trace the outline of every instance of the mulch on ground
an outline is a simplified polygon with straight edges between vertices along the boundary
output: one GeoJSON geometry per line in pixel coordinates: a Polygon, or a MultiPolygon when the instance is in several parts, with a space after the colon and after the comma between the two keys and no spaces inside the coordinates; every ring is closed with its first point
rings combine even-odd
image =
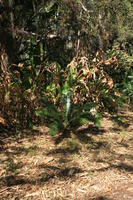
{"type": "Polygon", "coordinates": [[[81,200],[129,200],[133,199],[133,117],[133,113],[128,111],[128,110],[120,113],[119,117],[114,116],[113,120],[107,113],[103,118],[102,125],[100,129],[95,128],[92,124],[81,127],[81,128],[70,133],[68,137],[64,137],[60,134],[53,137],[49,136],[47,127],[43,126],[37,128],[31,132],[27,130],[20,131],[15,135],[9,137],[5,137],[6,133],[0,133],[0,199],[5,200],[9,199],[16,200],[22,199],[25,200],[43,200],[47,199],[54,200],[81,200]]]}

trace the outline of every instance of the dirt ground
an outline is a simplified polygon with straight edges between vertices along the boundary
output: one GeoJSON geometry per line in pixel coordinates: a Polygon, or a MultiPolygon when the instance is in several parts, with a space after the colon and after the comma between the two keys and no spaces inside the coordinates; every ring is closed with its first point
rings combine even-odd
{"type": "Polygon", "coordinates": [[[8,132],[0,132],[0,199],[4,200],[49,200],[47,199],[54,200],[133,200],[133,113],[125,109],[118,117],[113,116],[113,120],[108,114],[104,115],[101,128],[98,130],[91,124],[82,127],[81,128],[70,133],[65,138],[62,134],[52,137],[48,135],[48,128],[44,126],[35,128],[35,130],[31,132],[26,130],[20,131],[14,136],[7,136],[8,132]]]}

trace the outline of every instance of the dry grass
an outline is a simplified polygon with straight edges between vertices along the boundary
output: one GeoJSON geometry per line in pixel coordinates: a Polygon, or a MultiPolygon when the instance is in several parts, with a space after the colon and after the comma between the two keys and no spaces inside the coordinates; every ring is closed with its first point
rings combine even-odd
{"type": "Polygon", "coordinates": [[[32,132],[32,134],[26,130],[14,137],[6,137],[1,134],[0,137],[1,144],[0,145],[0,199],[5,200],[9,199],[14,200],[20,199],[27,200],[43,200],[47,199],[54,200],[77,200],[95,200],[106,200],[117,199],[124,200],[133,199],[133,127],[132,123],[133,117],[133,113],[125,111],[120,117],[119,121],[115,122],[111,121],[109,115],[104,116],[102,126],[100,130],[98,130],[94,127],[90,127],[84,126],[72,133],[70,133],[70,138],[63,138],[59,136],[52,138],[48,135],[48,129],[45,127],[39,127],[38,130],[32,132]],[[60,141],[58,144],[54,144],[58,141],[60,141]],[[121,116],[125,115],[124,118],[121,116]]]}

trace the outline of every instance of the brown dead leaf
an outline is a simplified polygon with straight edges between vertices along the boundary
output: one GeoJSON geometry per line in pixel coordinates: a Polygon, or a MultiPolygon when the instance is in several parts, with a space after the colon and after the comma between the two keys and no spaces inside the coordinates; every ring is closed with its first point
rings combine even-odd
{"type": "Polygon", "coordinates": [[[4,118],[0,116],[0,124],[1,124],[5,126],[6,124],[6,122],[4,118]]]}
{"type": "Polygon", "coordinates": [[[114,95],[115,93],[115,97],[116,96],[120,97],[120,93],[117,91],[115,91],[114,95]]]}

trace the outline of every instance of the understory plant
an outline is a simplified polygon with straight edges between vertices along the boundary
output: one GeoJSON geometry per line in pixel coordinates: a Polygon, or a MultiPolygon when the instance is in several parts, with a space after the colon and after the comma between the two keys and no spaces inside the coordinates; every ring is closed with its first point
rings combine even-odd
{"type": "Polygon", "coordinates": [[[120,94],[115,88],[114,83],[112,78],[109,74],[105,69],[113,66],[115,71],[118,66],[117,59],[114,57],[107,59],[103,59],[99,51],[96,56],[91,63],[88,58],[84,57],[79,58],[75,57],[68,66],[64,69],[57,63],[52,63],[49,67],[46,72],[46,77],[49,77],[49,81],[46,86],[45,97],[41,98],[41,105],[37,112],[38,117],[43,117],[49,126],[50,130],[50,134],[53,135],[59,132],[65,132],[74,128],[80,127],[81,125],[85,124],[89,121],[93,122],[98,128],[100,125],[100,121],[101,117],[99,113],[101,110],[101,108],[106,108],[111,109],[112,107],[116,107],[119,102],[120,94]]]}
{"type": "Polygon", "coordinates": [[[41,65],[40,56],[41,53],[40,50],[39,42],[37,40],[35,36],[33,36],[29,38],[25,38],[24,42],[22,39],[22,47],[23,47],[20,52],[20,58],[18,58],[18,63],[16,64],[11,64],[6,72],[7,76],[9,80],[8,83],[8,88],[6,82],[7,82],[4,77],[4,73],[2,70],[2,75],[0,78],[0,98],[1,102],[0,109],[3,113],[7,113],[4,117],[8,119],[8,124],[13,125],[11,126],[17,125],[17,126],[21,124],[21,128],[22,127],[32,128],[37,118],[35,115],[35,111],[38,105],[38,101],[39,97],[41,94],[43,86],[42,80],[43,74],[43,65],[41,65]],[[6,95],[6,101],[5,99],[4,95],[5,97],[6,95]]]}
{"type": "MultiPolygon", "coordinates": [[[[64,83],[57,83],[53,82],[47,86],[46,91],[45,97],[41,98],[41,103],[42,107],[37,110],[37,115],[40,117],[44,117],[45,121],[47,121],[47,124],[49,124],[50,131],[50,135],[54,135],[59,132],[65,132],[73,128],[74,127],[78,127],[88,122],[88,121],[92,121],[93,122],[98,126],[100,125],[100,117],[97,112],[93,115],[90,111],[91,109],[96,107],[96,103],[91,102],[79,103],[74,103],[73,96],[74,89],[77,85],[76,80],[76,76],[75,78],[72,72],[72,71],[71,67],[68,73],[66,78],[65,75],[65,71],[63,75],[66,80],[64,83]]],[[[58,74],[58,78],[62,78],[64,77],[60,77],[60,70],[56,73],[58,74]]],[[[57,69],[61,68],[60,67],[57,63],[57,69]]]]}
{"type": "MultiPolygon", "coordinates": [[[[113,56],[117,57],[118,66],[116,70],[113,70],[112,67],[107,69],[108,72],[111,77],[113,77],[114,83],[114,85],[117,91],[119,90],[120,93],[123,98],[124,102],[128,103],[131,102],[132,102],[133,96],[133,56],[132,52],[127,52],[131,49],[130,48],[126,49],[126,47],[122,49],[120,47],[119,43],[116,42],[113,46],[111,50],[110,48],[106,53],[106,56],[109,57],[113,56]]],[[[123,41],[123,45],[124,47],[124,43],[123,41]]]]}
{"type": "Polygon", "coordinates": [[[128,98],[128,102],[131,103],[133,102],[133,70],[131,70],[129,75],[127,76],[127,80],[124,84],[124,92],[127,98],[128,98]]]}

